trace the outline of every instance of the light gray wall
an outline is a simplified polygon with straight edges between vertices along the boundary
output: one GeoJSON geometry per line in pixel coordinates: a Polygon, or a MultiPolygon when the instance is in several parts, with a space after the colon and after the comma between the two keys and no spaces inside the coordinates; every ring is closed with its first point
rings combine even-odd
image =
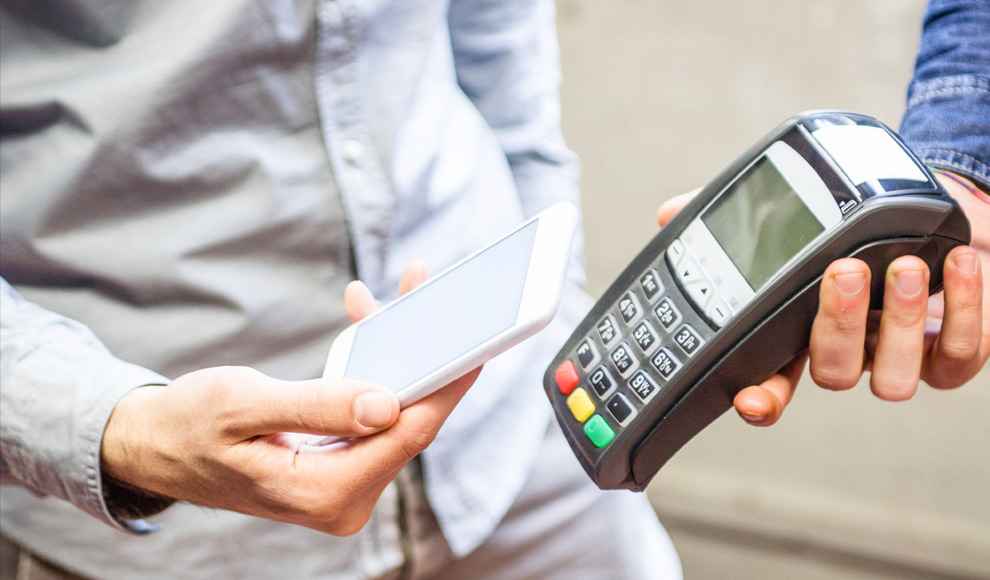
{"type": "MultiPolygon", "coordinates": [[[[924,0],[557,0],[564,72],[563,111],[566,138],[582,158],[585,222],[591,291],[598,294],[656,231],[655,212],[663,200],[702,185],[756,139],[794,112],[819,108],[843,108],[870,114],[897,128],[918,42],[924,0]]],[[[806,378],[779,425],[765,429],[749,428],[730,412],[689,444],[657,477],[649,492],[681,553],[688,578],[990,578],[990,368],[969,385],[952,393],[923,388],[911,402],[890,405],[872,398],[865,383],[847,393],[825,393],[806,378]]]]}

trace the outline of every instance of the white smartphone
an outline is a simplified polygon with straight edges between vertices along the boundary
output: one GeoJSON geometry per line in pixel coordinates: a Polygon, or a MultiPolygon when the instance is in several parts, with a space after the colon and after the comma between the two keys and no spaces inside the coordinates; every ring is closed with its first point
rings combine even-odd
{"type": "Polygon", "coordinates": [[[577,210],[568,203],[559,203],[541,212],[495,242],[462,260],[368,317],[346,328],[332,343],[323,376],[356,379],[380,384],[396,392],[402,408],[421,399],[479,366],[545,327],[555,315],[562,290],[578,218],[577,210]]]}

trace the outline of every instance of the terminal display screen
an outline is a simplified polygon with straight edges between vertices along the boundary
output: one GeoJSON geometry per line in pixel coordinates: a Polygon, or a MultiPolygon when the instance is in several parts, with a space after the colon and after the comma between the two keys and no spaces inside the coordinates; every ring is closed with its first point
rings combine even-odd
{"type": "Polygon", "coordinates": [[[755,163],[704,212],[701,219],[730,259],[754,290],[758,291],[777,273],[780,268],[824,231],[824,227],[771,162],[764,156],[755,163]]]}

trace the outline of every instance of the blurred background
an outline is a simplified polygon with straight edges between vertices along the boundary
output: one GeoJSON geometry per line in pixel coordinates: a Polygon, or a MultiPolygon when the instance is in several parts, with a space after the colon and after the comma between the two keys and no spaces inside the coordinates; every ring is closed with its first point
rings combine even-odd
{"type": "MultiPolygon", "coordinates": [[[[656,231],[656,208],[666,199],[704,184],[748,146],[787,117],[804,109],[843,108],[872,115],[897,129],[919,40],[924,0],[748,0],[557,0],[563,67],[563,122],[568,143],[582,157],[586,243],[591,291],[597,296],[656,231]]],[[[658,474],[648,492],[681,555],[687,579],[990,579],[990,367],[969,385],[957,391],[938,392],[924,386],[910,402],[893,404],[873,399],[865,382],[851,392],[825,393],[805,377],[787,413],[774,428],[749,428],[731,411],[695,439],[658,474]]]]}

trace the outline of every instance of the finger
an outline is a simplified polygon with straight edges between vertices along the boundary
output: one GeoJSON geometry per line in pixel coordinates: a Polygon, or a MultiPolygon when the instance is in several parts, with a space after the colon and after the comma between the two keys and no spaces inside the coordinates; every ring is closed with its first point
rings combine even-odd
{"type": "Polygon", "coordinates": [[[385,388],[369,383],[345,379],[318,379],[306,381],[279,381],[257,373],[255,379],[237,380],[236,384],[211,397],[213,404],[224,410],[221,420],[226,419],[230,422],[222,427],[226,434],[236,441],[274,433],[287,432],[346,437],[366,436],[391,426],[399,417],[399,405],[397,397],[385,388]]]}
{"type": "Polygon", "coordinates": [[[658,212],[658,222],[661,227],[667,223],[702,190],[699,188],[692,191],[674,197],[662,204],[658,212]]]}
{"type": "Polygon", "coordinates": [[[369,437],[357,439],[335,446],[306,448],[306,460],[317,462],[304,464],[306,468],[326,471],[317,479],[337,481],[350,488],[369,488],[383,481],[390,481],[405,464],[427,448],[434,439],[447,418],[476,379],[482,369],[478,368],[403,410],[391,428],[369,437]]]}
{"type": "Polygon", "coordinates": [[[824,388],[832,390],[846,390],[856,385],[862,374],[864,366],[864,349],[870,298],[870,284],[871,272],[866,263],[856,259],[841,259],[831,264],[824,273],[820,290],[819,309],[814,321],[809,341],[810,361],[810,374],[815,383],[824,388]]]}
{"type": "Polygon", "coordinates": [[[953,249],[948,255],[943,268],[944,314],[940,332],[923,373],[924,380],[933,387],[946,389],[960,386],[976,375],[986,360],[990,345],[990,329],[984,327],[983,298],[983,284],[980,260],[976,252],[971,248],[963,246],[953,249]]]}
{"type": "Polygon", "coordinates": [[[924,353],[924,340],[928,298],[929,272],[926,262],[914,256],[903,256],[893,261],[888,268],[885,281],[884,301],[870,381],[872,391],[879,398],[890,401],[900,401],[910,399],[917,390],[924,353]]]}
{"type": "Polygon", "coordinates": [[[368,288],[363,282],[355,280],[351,282],[345,287],[344,298],[344,303],[345,311],[352,322],[356,322],[368,316],[378,310],[380,306],[368,288]]]}
{"type": "Polygon", "coordinates": [[[424,282],[429,278],[429,269],[426,263],[421,260],[412,260],[406,267],[399,281],[398,288],[400,295],[407,293],[424,282]]]}
{"type": "Polygon", "coordinates": [[[733,404],[737,412],[744,421],[755,426],[770,426],[778,421],[784,410],[791,400],[808,357],[807,353],[803,353],[786,365],[777,373],[759,385],[748,387],[742,390],[735,396],[733,404]]]}
{"type": "Polygon", "coordinates": [[[393,428],[372,438],[372,443],[382,442],[383,447],[388,449],[382,452],[391,457],[394,462],[405,463],[423,451],[432,442],[450,414],[475,381],[482,370],[480,366],[421,400],[405,408],[393,428]]]}

